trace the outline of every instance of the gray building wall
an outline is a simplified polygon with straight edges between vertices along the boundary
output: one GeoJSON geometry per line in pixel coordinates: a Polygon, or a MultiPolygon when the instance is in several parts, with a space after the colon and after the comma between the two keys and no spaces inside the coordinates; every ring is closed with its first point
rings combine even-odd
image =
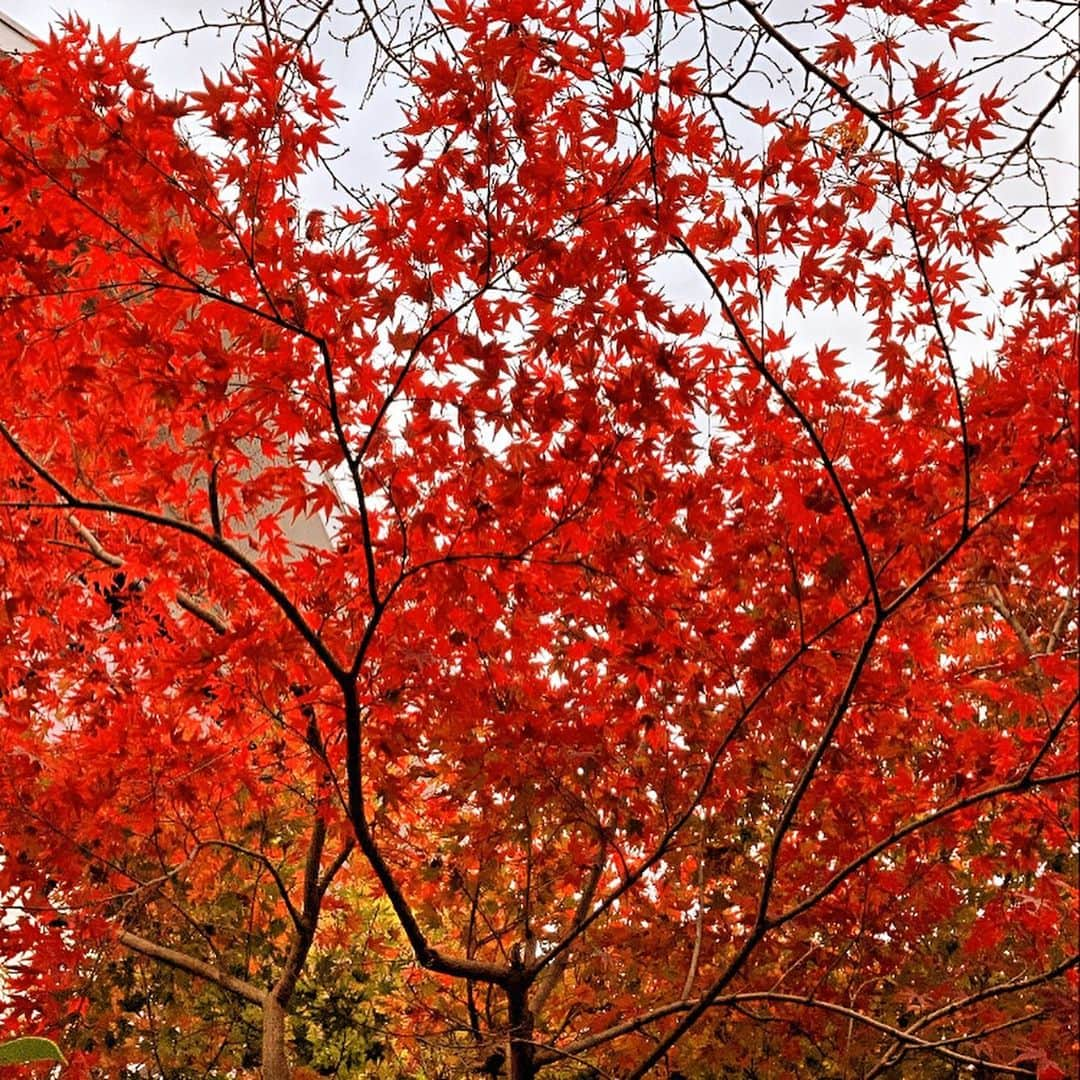
{"type": "Polygon", "coordinates": [[[34,37],[30,31],[4,13],[0,10],[0,51],[13,52],[31,47],[34,43],[34,37]]]}

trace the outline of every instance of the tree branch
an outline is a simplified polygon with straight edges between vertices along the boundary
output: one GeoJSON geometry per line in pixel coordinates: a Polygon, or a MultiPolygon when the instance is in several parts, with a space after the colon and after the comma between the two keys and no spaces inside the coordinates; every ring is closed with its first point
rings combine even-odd
{"type": "Polygon", "coordinates": [[[719,304],[726,320],[731,326],[741,349],[754,369],[758,372],[800,425],[811,442],[840,502],[859,549],[876,613],[880,614],[884,609],[879,591],[877,574],[865,535],[834,463],[813,423],[754,347],[714,277],[687,242],[680,236],[672,236],[673,242],[689,259],[719,304]]]}
{"type": "Polygon", "coordinates": [[[833,892],[849,877],[862,867],[905,838],[930,825],[978,804],[1009,794],[1018,793],[1034,787],[1047,787],[1080,779],[1080,769],[1068,772],[1036,779],[1028,776],[1027,771],[1016,780],[974,793],[918,817],[874,845],[838,871],[823,885],[808,897],[772,920],[771,926],[778,927],[794,919],[819,903],[833,892]]]}
{"type": "Polygon", "coordinates": [[[973,192],[969,201],[969,206],[982,196],[1000,178],[1012,160],[1027,149],[1032,143],[1036,134],[1054,108],[1061,104],[1080,72],[1080,60],[1077,60],[1059,84],[1050,98],[1026,130],[1022,138],[1005,155],[989,177],[973,192]]]}
{"type": "MultiPolygon", "coordinates": [[[[92,555],[107,566],[116,569],[123,567],[124,563],[123,558],[108,551],[101,545],[95,534],[71,513],[67,519],[70,526],[81,538],[92,555]]],[[[204,622],[221,635],[229,630],[228,622],[189,593],[179,589],[176,594],[176,601],[179,606],[204,622]]]]}
{"type": "MultiPolygon", "coordinates": [[[[910,200],[906,195],[898,193],[898,198],[908,233],[914,249],[916,263],[937,339],[942,349],[951,380],[960,428],[964,487],[961,536],[965,537],[969,533],[972,505],[972,478],[971,474],[972,450],[969,438],[966,411],[956,365],[941,320],[938,305],[935,299],[930,271],[911,211],[910,200]]],[[[901,171],[898,158],[896,164],[898,177],[901,171]]]]}
{"type": "Polygon", "coordinates": [[[905,144],[922,158],[934,160],[933,156],[904,132],[889,124],[877,110],[861,102],[850,90],[813,61],[776,26],[768,20],[759,7],[750,0],[735,0],[766,33],[766,34],[796,60],[805,71],[827,85],[842,101],[865,117],[881,131],[905,144]]]}
{"type": "MultiPolygon", "coordinates": [[[[1053,968],[1033,976],[1021,976],[993,985],[966,997],[946,1004],[916,1020],[905,1029],[905,1033],[912,1034],[945,1018],[982,1001],[1037,986],[1061,976],[1080,963],[1080,955],[1073,955],[1053,968]]],[[[893,1044],[881,1057],[876,1065],[866,1076],[866,1080],[872,1080],[899,1061],[906,1051],[900,1040],[895,1040],[893,1044]]]]}
{"type": "Polygon", "coordinates": [[[595,905],[590,912],[551,949],[536,961],[537,972],[552,963],[582,935],[630,889],[634,887],[655,864],[660,861],[678,834],[691,818],[711,785],[722,758],[748,718],[801,659],[810,653],[817,644],[843,623],[863,609],[869,601],[865,600],[835,618],[791,653],[772,676],[763,684],[735,718],[711,756],[695,792],[688,804],[661,836],[650,854],[623,875],[622,880],[595,905]]]}
{"type": "Polygon", "coordinates": [[[265,1006],[270,997],[267,992],[244,980],[231,975],[210,964],[174,949],[161,945],[128,931],[122,931],[118,938],[120,943],[133,951],[158,961],[168,966],[206,980],[256,1005],[265,1006]]]}
{"type": "Polygon", "coordinates": [[[507,966],[474,960],[467,957],[445,957],[431,946],[374,838],[366,817],[361,765],[360,712],[355,687],[350,683],[343,688],[345,695],[344,725],[346,733],[346,755],[348,786],[348,813],[360,848],[375,874],[393,909],[418,962],[422,967],[437,972],[505,987],[511,979],[512,972],[507,966]]]}
{"type": "MultiPolygon", "coordinates": [[[[736,1008],[754,1002],[776,1003],[823,1010],[842,1016],[887,1034],[911,1052],[931,1052],[965,1065],[975,1066],[1025,1078],[1035,1074],[1025,1067],[995,1063],[963,1054],[950,1048],[955,1044],[981,1037],[985,1031],[969,1035],[932,1040],[917,1036],[916,1030],[986,998],[1019,991],[1058,978],[1079,962],[1080,957],[1073,957],[1038,976],[1011,980],[942,1007],[906,1029],[901,1029],[853,1008],[808,995],[797,995],[771,991],[753,991],[717,997],[708,1008],[736,1008]]],[[[537,1067],[544,1067],[583,1053],[618,1038],[637,1033],[655,1022],[699,1007],[701,998],[672,1002],[610,1027],[583,1037],[562,1048],[544,1045],[536,1057],[537,1067]]],[[[1015,1020],[1000,1026],[1013,1026],[1015,1020]]]]}
{"type": "Polygon", "coordinates": [[[193,538],[231,561],[263,589],[324,665],[329,673],[339,682],[345,677],[345,672],[281,587],[250,559],[229,542],[206,532],[186,520],[119,503],[84,499],[77,496],[26,450],[4,423],[0,422],[0,435],[26,465],[60,495],[64,502],[53,504],[42,502],[32,504],[42,509],[77,510],[132,518],[193,538]]]}

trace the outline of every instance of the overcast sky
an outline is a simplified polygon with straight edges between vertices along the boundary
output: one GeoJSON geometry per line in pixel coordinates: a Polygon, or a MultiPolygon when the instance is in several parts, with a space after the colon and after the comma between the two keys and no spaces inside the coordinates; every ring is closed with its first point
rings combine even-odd
{"type": "MultiPolygon", "coordinates": [[[[33,0],[0,0],[0,9],[21,23],[32,32],[42,34],[68,11],[72,10],[110,33],[118,31],[127,39],[159,34],[164,28],[162,16],[175,26],[191,25],[197,19],[197,7],[212,11],[216,6],[213,0],[201,5],[184,0],[81,0],[70,7],[49,5],[33,0]]],[[[190,85],[192,74],[197,77],[200,67],[213,67],[229,53],[228,43],[203,33],[197,41],[197,48],[185,49],[176,45],[159,47],[150,60],[144,60],[153,70],[155,81],[163,87],[170,83],[175,87],[190,85]]]]}
{"type": "MultiPolygon", "coordinates": [[[[335,172],[349,185],[374,187],[394,177],[380,137],[398,125],[400,115],[395,104],[401,88],[383,90],[376,101],[361,106],[369,72],[369,58],[361,46],[348,59],[341,48],[327,41],[328,48],[317,50],[337,91],[335,96],[346,103],[345,122],[337,134],[339,145],[351,148],[347,158],[335,164],[335,172]]],[[[166,29],[165,22],[177,29],[198,24],[200,6],[212,20],[223,0],[74,0],[77,12],[110,35],[118,31],[126,40],[157,37],[166,29]]],[[[179,36],[139,51],[138,60],[149,69],[152,80],[160,93],[201,88],[201,69],[213,73],[232,56],[233,38],[205,30],[193,34],[187,47],[179,36]]],[[[1055,171],[1066,202],[1076,190],[1075,163],[1077,157],[1076,100],[1075,88],[1055,118],[1055,130],[1041,146],[1060,159],[1055,171]]],[[[1027,40],[1031,33],[1028,24],[1008,25],[1017,19],[1012,5],[986,0],[970,0],[970,17],[995,23],[990,50],[1002,48],[1004,42],[1027,40]]],[[[0,9],[34,33],[44,34],[67,8],[53,8],[37,0],[0,0],[0,9]]],[[[839,326],[832,312],[796,319],[789,311],[785,321],[807,323],[817,341],[828,338],[858,349],[862,343],[853,326],[839,326]]],[[[986,269],[1001,282],[1012,284],[1021,266],[1029,263],[1030,255],[1018,256],[1004,247],[986,269]]],[[[306,182],[301,193],[306,205],[328,208],[343,201],[333,193],[329,179],[321,175],[306,182]]],[[[690,301],[700,285],[687,266],[679,264],[672,277],[690,301]]],[[[1043,76],[1028,86],[1033,114],[1053,88],[1043,76]]],[[[971,340],[975,358],[987,349],[986,342],[971,340]]],[[[972,46],[972,66],[983,48],[972,46]]]]}
{"type": "MultiPolygon", "coordinates": [[[[158,37],[166,28],[166,23],[177,29],[198,24],[200,7],[212,20],[223,5],[221,0],[74,0],[73,9],[109,34],[118,32],[127,40],[158,37]]],[[[142,50],[138,58],[150,71],[151,79],[160,92],[201,88],[200,70],[214,71],[232,55],[232,38],[204,30],[192,36],[186,48],[182,38],[173,38],[142,50]]],[[[369,68],[362,45],[347,59],[340,48],[333,46],[317,51],[347,108],[347,119],[353,122],[342,133],[342,142],[362,149],[397,124],[393,89],[381,97],[374,109],[367,107],[360,124],[356,122],[369,68]]],[[[1011,4],[1000,4],[990,0],[969,0],[967,11],[972,19],[996,24],[992,37],[1000,44],[1030,37],[1030,24],[1007,25],[1016,18],[1011,4]]],[[[11,16],[33,32],[42,34],[70,8],[50,6],[37,0],[0,0],[0,11],[11,16]]],[[[1056,118],[1056,130],[1043,147],[1066,162],[1075,161],[1077,153],[1077,130],[1070,118],[1076,114],[1075,89],[1056,118]]],[[[382,157],[382,151],[364,154],[362,167],[369,180],[372,168],[386,179],[385,169],[375,160],[382,157]]],[[[1032,88],[1032,111],[1036,110],[1052,87],[1042,78],[1032,88]]],[[[1065,187],[1075,190],[1071,169],[1065,187]]]]}
{"type": "MultiPolygon", "coordinates": [[[[360,185],[381,184],[392,177],[380,138],[398,125],[397,88],[382,91],[378,101],[361,108],[370,67],[363,43],[347,59],[339,46],[318,50],[325,69],[336,88],[335,96],[347,105],[344,122],[337,134],[339,144],[355,151],[334,170],[346,183],[360,185]]],[[[118,31],[125,40],[156,38],[167,30],[166,22],[176,30],[198,25],[200,7],[211,21],[224,5],[218,0],[79,0],[71,7],[55,7],[31,0],[0,0],[0,10],[34,33],[43,35],[71,9],[110,36],[118,31]]],[[[135,59],[148,69],[155,88],[164,95],[180,90],[202,89],[201,72],[215,73],[233,54],[233,37],[205,29],[192,35],[186,47],[180,36],[142,48],[135,59]]],[[[342,200],[334,197],[329,180],[319,176],[306,185],[303,194],[309,204],[328,207],[342,200]]]]}

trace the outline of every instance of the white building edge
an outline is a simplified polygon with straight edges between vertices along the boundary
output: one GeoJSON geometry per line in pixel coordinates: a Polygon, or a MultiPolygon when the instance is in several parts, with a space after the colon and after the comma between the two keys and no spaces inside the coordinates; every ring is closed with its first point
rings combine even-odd
{"type": "Polygon", "coordinates": [[[31,32],[9,16],[0,11],[0,52],[15,52],[31,47],[35,44],[35,37],[31,32]]]}

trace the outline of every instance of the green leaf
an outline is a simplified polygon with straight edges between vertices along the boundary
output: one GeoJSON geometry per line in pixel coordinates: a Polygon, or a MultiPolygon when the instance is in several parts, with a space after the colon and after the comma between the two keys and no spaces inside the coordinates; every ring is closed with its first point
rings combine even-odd
{"type": "Polygon", "coordinates": [[[21,1037],[0,1043],[0,1066],[49,1061],[50,1062],[67,1063],[58,1046],[51,1040],[40,1037],[21,1037]]]}

